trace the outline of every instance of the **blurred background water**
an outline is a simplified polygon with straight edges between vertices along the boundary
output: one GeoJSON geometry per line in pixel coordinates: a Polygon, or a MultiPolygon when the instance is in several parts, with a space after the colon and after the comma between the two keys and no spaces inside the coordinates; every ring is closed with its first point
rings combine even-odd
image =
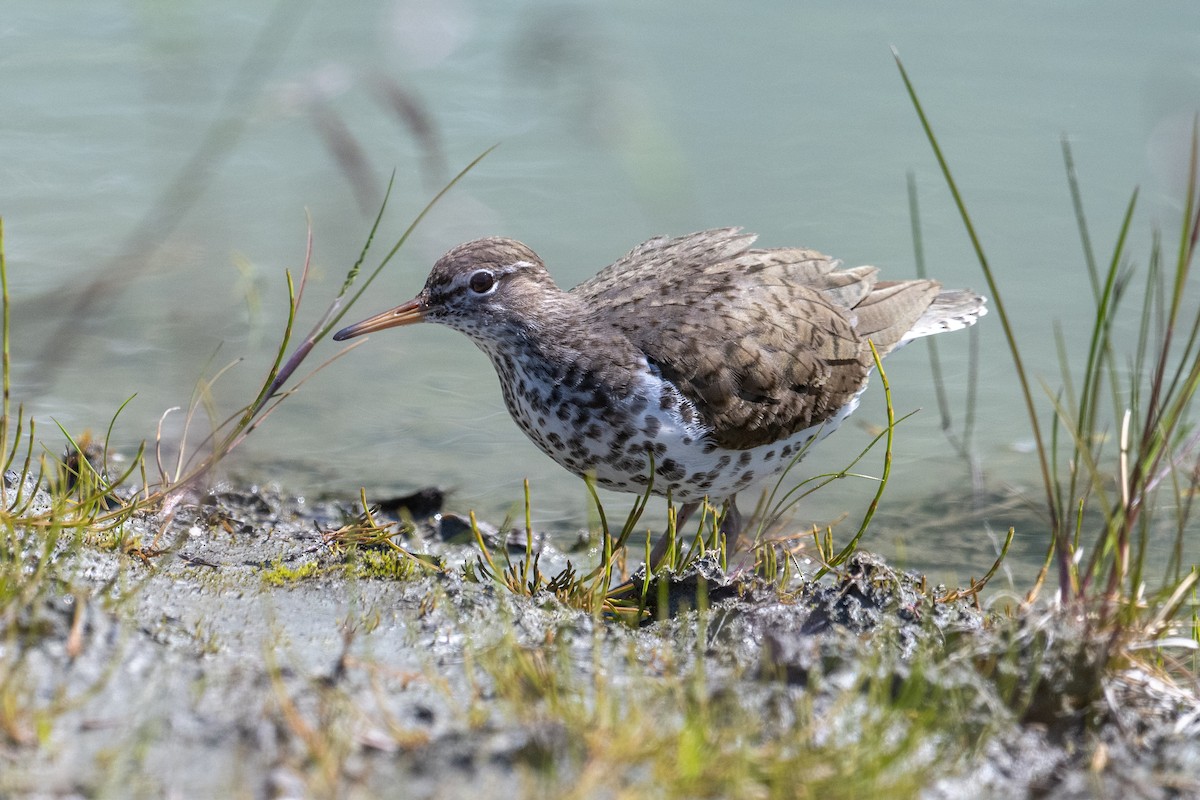
{"type": "MultiPolygon", "coordinates": [[[[763,246],[806,245],[899,278],[916,274],[905,175],[916,177],[929,272],[949,286],[983,287],[983,280],[891,57],[895,45],[909,69],[1001,279],[1030,368],[1054,387],[1060,383],[1054,325],[1076,354],[1087,337],[1091,302],[1061,157],[1061,136],[1071,140],[1097,249],[1106,259],[1133,187],[1142,187],[1131,252],[1144,264],[1155,225],[1176,232],[1192,121],[1200,105],[1200,8],[1193,2],[814,4],[472,2],[468,0],[261,3],[9,2],[0,21],[0,201],[13,302],[14,395],[38,421],[48,448],[58,448],[52,422],[102,435],[119,405],[137,394],[115,424],[114,445],[132,451],[171,406],[188,406],[198,379],[242,358],[216,385],[211,405],[220,418],[249,401],[274,352],[287,310],[284,268],[300,271],[309,213],[316,247],[300,330],[318,318],[357,256],[392,170],[396,186],[375,253],[379,256],[445,181],[488,146],[501,144],[441,202],[345,322],[394,305],[418,291],[433,260],[452,244],[484,234],[518,237],[538,251],[563,287],[575,284],[649,236],[737,224],[759,233],[763,246]]],[[[452,489],[450,506],[500,519],[520,501],[522,478],[531,480],[537,525],[563,533],[586,523],[589,507],[582,483],[535,450],[509,419],[488,361],[461,334],[430,326],[383,333],[315,377],[254,435],[229,465],[243,476],[307,493],[368,491],[377,497],[435,484],[452,489]]],[[[925,345],[909,347],[887,363],[898,413],[924,409],[899,428],[891,485],[866,545],[948,581],[982,573],[1008,525],[1017,525],[1014,569],[1031,572],[1044,553],[1044,524],[1026,506],[1041,499],[1029,430],[995,314],[977,328],[979,385],[973,441],[978,481],[942,433],[925,345]]],[[[842,467],[886,420],[877,380],[854,419],[799,467],[798,478],[842,467]]],[[[852,534],[875,486],[848,480],[804,501],[798,523],[832,523],[843,538],[852,534]]],[[[956,427],[963,424],[971,338],[959,333],[938,342],[956,427]]],[[[630,498],[605,495],[609,515],[624,513],[630,498]]],[[[311,357],[314,365],[340,349],[326,340],[311,357]]],[[[859,469],[878,475],[882,452],[869,455],[859,469]]],[[[164,426],[169,438],[181,434],[182,413],[164,426]]]]}

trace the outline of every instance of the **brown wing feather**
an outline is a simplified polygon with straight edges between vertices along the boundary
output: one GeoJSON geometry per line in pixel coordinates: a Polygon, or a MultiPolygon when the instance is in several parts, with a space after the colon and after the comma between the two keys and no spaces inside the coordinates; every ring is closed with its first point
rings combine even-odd
{"type": "Polygon", "coordinates": [[[934,281],[877,282],[875,268],[837,269],[839,263],[816,251],[797,249],[749,250],[755,236],[723,228],[673,239],[659,238],[643,243],[613,265],[570,291],[622,332],[692,401],[722,447],[744,449],[772,442],[830,418],[860,390],[873,364],[866,338],[872,338],[881,354],[889,352],[929,305],[939,288],[934,281]]]}
{"type": "Polygon", "coordinates": [[[571,293],[606,303],[611,298],[620,301],[658,290],[657,282],[665,275],[673,271],[688,274],[728,262],[745,253],[757,238],[756,234],[741,233],[741,228],[726,228],[704,231],[674,238],[662,236],[652,238],[636,246],[620,259],[572,289],[571,293]]]}

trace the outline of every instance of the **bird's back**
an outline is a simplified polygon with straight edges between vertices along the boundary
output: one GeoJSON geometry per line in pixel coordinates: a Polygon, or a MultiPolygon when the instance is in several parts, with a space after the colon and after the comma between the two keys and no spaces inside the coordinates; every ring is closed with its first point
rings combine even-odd
{"type": "Polygon", "coordinates": [[[570,291],[595,312],[594,325],[613,325],[644,353],[648,361],[692,401],[720,446],[741,450],[772,442],[831,418],[860,392],[874,363],[866,340],[871,339],[881,356],[909,339],[969,324],[982,313],[982,299],[967,292],[941,292],[937,281],[878,281],[875,267],[838,268],[840,263],[816,251],[798,248],[751,249],[755,236],[730,227],[675,238],[657,237],[637,246],[621,259],[570,291]]]}

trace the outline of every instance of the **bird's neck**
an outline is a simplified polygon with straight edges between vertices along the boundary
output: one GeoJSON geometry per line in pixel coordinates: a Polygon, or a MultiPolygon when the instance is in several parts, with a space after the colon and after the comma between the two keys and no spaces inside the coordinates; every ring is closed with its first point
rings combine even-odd
{"type": "Polygon", "coordinates": [[[616,391],[626,389],[640,371],[645,370],[645,359],[621,331],[596,319],[579,299],[567,293],[559,292],[556,297],[546,296],[526,313],[508,315],[468,334],[490,358],[500,374],[519,372],[542,383],[572,385],[582,380],[610,386],[616,391]]]}

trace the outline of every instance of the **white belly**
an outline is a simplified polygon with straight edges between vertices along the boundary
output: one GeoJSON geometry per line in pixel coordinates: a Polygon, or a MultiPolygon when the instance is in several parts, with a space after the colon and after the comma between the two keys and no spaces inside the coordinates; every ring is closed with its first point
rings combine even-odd
{"type": "Polygon", "coordinates": [[[654,467],[652,492],[680,502],[696,502],[706,497],[721,500],[776,476],[811,445],[834,431],[858,406],[861,391],[830,420],[795,433],[784,440],[744,450],[727,450],[714,445],[696,414],[680,413],[686,401],[675,388],[653,375],[644,376],[642,388],[631,396],[610,399],[606,410],[589,407],[587,398],[573,398],[567,393],[568,402],[546,402],[553,387],[535,384],[524,374],[513,392],[504,391],[511,415],[540,449],[571,472],[592,475],[599,485],[614,491],[644,493],[654,467]],[[673,398],[673,403],[659,402],[665,393],[673,398]]]}

